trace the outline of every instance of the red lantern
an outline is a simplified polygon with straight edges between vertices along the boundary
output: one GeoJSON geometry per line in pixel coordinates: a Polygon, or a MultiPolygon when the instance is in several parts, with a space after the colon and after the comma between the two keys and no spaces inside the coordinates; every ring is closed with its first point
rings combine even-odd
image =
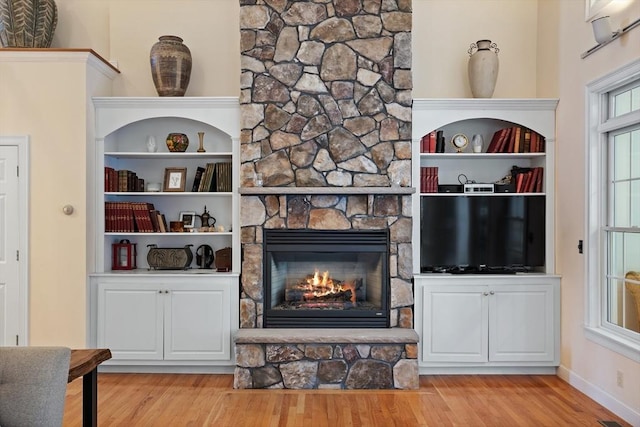
{"type": "Polygon", "coordinates": [[[136,249],[136,243],[131,243],[126,238],[117,243],[112,243],[112,270],[129,270],[136,269],[136,258],[137,254],[136,249]]]}

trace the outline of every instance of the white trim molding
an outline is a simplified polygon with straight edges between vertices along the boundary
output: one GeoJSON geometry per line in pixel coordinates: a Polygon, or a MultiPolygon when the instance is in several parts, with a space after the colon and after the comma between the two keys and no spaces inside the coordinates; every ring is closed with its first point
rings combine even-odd
{"type": "Polygon", "coordinates": [[[640,426],[640,412],[628,406],[600,388],[581,377],[572,371],[561,365],[557,370],[557,376],[596,402],[634,426],[640,426]]]}
{"type": "Polygon", "coordinates": [[[585,210],[587,217],[585,222],[586,252],[585,274],[586,280],[585,305],[585,336],[589,340],[640,363],[640,342],[624,329],[603,324],[602,313],[606,306],[605,295],[602,289],[602,282],[605,269],[604,256],[606,237],[601,229],[606,213],[607,184],[604,175],[607,169],[606,133],[616,127],[637,123],[640,118],[640,111],[632,112],[619,119],[607,120],[607,94],[640,78],[640,58],[608,74],[589,83],[585,88],[586,148],[587,155],[585,171],[586,192],[585,199],[585,210]]]}
{"type": "Polygon", "coordinates": [[[30,173],[29,164],[29,145],[30,141],[28,136],[6,136],[0,135],[0,145],[7,146],[17,146],[18,150],[19,180],[18,179],[19,195],[19,204],[20,220],[18,225],[19,231],[19,237],[18,248],[20,256],[19,270],[18,272],[20,285],[19,304],[19,310],[20,314],[18,330],[19,338],[17,345],[24,346],[29,345],[29,243],[29,177],[30,173]]]}

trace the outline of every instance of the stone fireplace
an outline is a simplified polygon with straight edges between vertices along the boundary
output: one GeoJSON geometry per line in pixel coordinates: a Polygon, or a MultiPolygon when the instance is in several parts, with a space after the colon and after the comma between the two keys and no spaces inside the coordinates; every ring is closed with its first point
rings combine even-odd
{"type": "Polygon", "coordinates": [[[284,328],[361,328],[365,327],[380,328],[389,327],[389,274],[388,270],[389,246],[388,230],[309,230],[267,229],[264,233],[264,263],[265,305],[263,326],[267,328],[277,327],[284,328]]]}
{"type": "MultiPolygon", "coordinates": [[[[381,231],[388,234],[388,251],[385,270],[389,298],[384,315],[384,327],[413,328],[411,181],[411,0],[241,0],[240,16],[241,42],[241,68],[240,215],[242,249],[240,329],[260,329],[273,326],[264,317],[271,308],[271,295],[265,295],[265,232],[269,230],[356,231],[381,231]]],[[[401,349],[397,351],[399,360],[416,351],[401,349]]],[[[248,372],[235,375],[244,388],[248,372]]]]}
{"type": "Polygon", "coordinates": [[[243,256],[242,277],[241,328],[263,327],[263,230],[268,229],[390,229],[391,326],[412,327],[411,191],[411,147],[411,2],[403,0],[341,0],[325,1],[243,0],[241,8],[241,174],[241,216],[243,256]],[[262,186],[256,187],[257,174],[261,174],[262,186]]]}

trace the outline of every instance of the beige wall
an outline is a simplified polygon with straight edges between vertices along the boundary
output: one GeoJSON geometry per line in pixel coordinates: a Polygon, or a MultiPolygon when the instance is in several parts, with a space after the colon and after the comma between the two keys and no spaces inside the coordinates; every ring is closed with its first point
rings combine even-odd
{"type": "MultiPolygon", "coordinates": [[[[584,0],[413,0],[414,18],[413,47],[414,75],[414,97],[470,97],[466,74],[469,43],[488,37],[500,47],[500,71],[494,97],[559,97],[557,136],[557,267],[562,276],[562,364],[565,369],[606,398],[611,398],[640,413],[640,369],[636,363],[585,339],[582,327],[584,320],[584,256],[576,252],[577,241],[584,238],[584,85],[591,80],[639,56],[640,27],[584,60],[579,55],[594,45],[590,24],[584,20],[584,0]],[[625,372],[625,388],[616,387],[616,370],[625,372]]],[[[116,61],[122,73],[114,82],[114,96],[155,96],[148,61],[149,50],[160,34],[180,35],[192,51],[194,67],[187,96],[237,96],[239,91],[239,26],[238,22],[239,0],[57,0],[60,16],[53,47],[91,47],[106,58],[116,61]]],[[[54,131],[38,136],[49,141],[32,145],[33,172],[31,230],[31,330],[32,344],[58,343],[76,346],[84,342],[84,321],[85,240],[83,208],[72,218],[62,216],[59,208],[69,200],[81,207],[85,200],[81,185],[61,186],[47,177],[63,174],[70,183],[84,179],[83,150],[76,142],[71,145],[65,135],[82,140],[73,125],[81,116],[72,111],[62,111],[56,103],[39,104],[40,99],[25,85],[8,93],[11,99],[21,103],[26,92],[54,131]],[[68,252],[58,259],[58,244],[63,241],[68,252]],[[77,169],[60,170],[60,165],[78,164],[77,169]]],[[[640,16],[640,0],[630,0],[633,8],[612,15],[623,26],[640,16]]],[[[34,121],[15,127],[19,131],[31,133],[34,121]]],[[[63,100],[65,85],[54,89],[63,100]]]]}
{"type": "Polygon", "coordinates": [[[79,53],[55,62],[41,62],[27,56],[17,56],[21,59],[12,61],[0,60],[0,135],[29,135],[30,164],[21,166],[21,177],[29,171],[30,190],[29,209],[29,273],[30,344],[39,345],[63,344],[74,347],[85,346],[86,314],[85,306],[87,219],[86,146],[88,127],[88,92],[109,95],[106,75],[95,79],[95,74],[87,73],[88,54],[79,53]],[[68,204],[76,209],[70,217],[62,213],[62,207],[68,204]]]}
{"type": "MultiPolygon", "coordinates": [[[[640,57],[640,28],[635,29],[584,59],[580,59],[580,55],[595,45],[590,23],[585,22],[582,1],[560,1],[558,6],[561,39],[556,60],[560,71],[557,84],[560,101],[557,113],[557,191],[556,196],[557,218],[556,248],[558,272],[562,275],[562,339],[561,362],[572,374],[601,389],[603,393],[625,404],[637,413],[636,423],[640,418],[640,365],[585,338],[583,328],[585,317],[585,256],[577,252],[578,239],[585,239],[585,155],[585,86],[591,81],[611,71],[640,57]],[[618,370],[624,373],[624,389],[616,386],[616,374],[618,370]]],[[[636,1],[626,9],[612,14],[612,22],[624,27],[634,20],[640,18],[640,1],[636,1]]]]}

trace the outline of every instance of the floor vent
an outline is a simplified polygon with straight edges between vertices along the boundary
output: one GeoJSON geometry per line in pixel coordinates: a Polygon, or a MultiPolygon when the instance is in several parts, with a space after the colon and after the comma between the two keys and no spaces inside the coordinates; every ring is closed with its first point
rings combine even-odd
{"type": "Polygon", "coordinates": [[[606,421],[601,420],[597,421],[603,426],[608,427],[622,427],[622,425],[617,422],[613,421],[606,421]]]}

